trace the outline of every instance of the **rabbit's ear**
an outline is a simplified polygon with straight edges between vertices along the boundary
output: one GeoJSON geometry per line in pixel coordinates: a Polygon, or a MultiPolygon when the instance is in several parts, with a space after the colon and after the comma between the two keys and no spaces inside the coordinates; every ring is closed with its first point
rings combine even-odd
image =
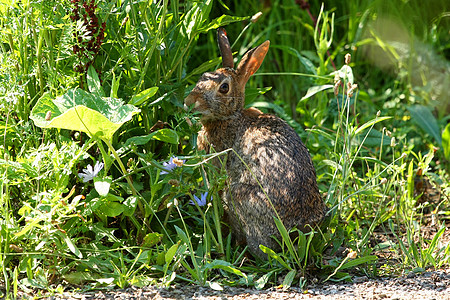
{"type": "Polygon", "coordinates": [[[222,61],[223,67],[234,68],[234,63],[232,55],[231,47],[225,30],[223,28],[219,28],[218,30],[218,34],[217,39],[222,58],[222,61]]]}
{"type": "Polygon", "coordinates": [[[237,68],[237,73],[242,76],[242,80],[241,84],[245,84],[248,80],[250,76],[254,74],[259,68],[263,61],[267,53],[269,48],[270,43],[269,39],[259,46],[250,50],[244,55],[239,64],[237,68]]]}

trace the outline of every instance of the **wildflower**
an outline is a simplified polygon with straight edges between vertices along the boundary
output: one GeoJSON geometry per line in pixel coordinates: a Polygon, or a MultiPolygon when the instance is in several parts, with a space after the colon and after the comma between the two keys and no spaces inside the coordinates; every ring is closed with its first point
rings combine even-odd
{"type": "Polygon", "coordinates": [[[102,169],[104,165],[102,162],[97,162],[94,167],[94,168],[89,164],[86,169],[83,170],[83,172],[78,174],[78,176],[82,179],[84,183],[89,181],[91,180],[98,175],[98,174],[102,169]]]}
{"type": "MultiPolygon", "coordinates": [[[[204,192],[206,193],[201,194],[200,199],[195,195],[194,194],[194,199],[198,205],[199,206],[205,206],[207,203],[207,198],[208,192],[204,192]]],[[[195,205],[195,202],[191,200],[190,199],[189,204],[194,205],[195,205]]]]}
{"type": "Polygon", "coordinates": [[[169,161],[170,162],[164,162],[163,164],[165,171],[161,171],[160,175],[161,174],[167,174],[177,167],[181,167],[184,164],[185,160],[181,160],[176,157],[172,156],[169,161]]]}

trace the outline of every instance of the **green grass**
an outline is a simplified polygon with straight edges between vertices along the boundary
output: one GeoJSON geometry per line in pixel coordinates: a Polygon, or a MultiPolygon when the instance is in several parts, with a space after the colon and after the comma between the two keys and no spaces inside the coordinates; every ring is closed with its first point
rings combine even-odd
{"type": "Polygon", "coordinates": [[[169,286],[177,281],[219,288],[225,285],[251,286],[260,289],[276,285],[306,287],[314,277],[322,281],[343,281],[361,273],[370,277],[415,272],[448,266],[450,259],[447,224],[449,217],[450,129],[448,107],[449,58],[448,17],[447,1],[435,0],[426,5],[419,1],[329,1],[303,8],[294,1],[236,1],[225,4],[220,1],[98,2],[98,7],[87,12],[98,18],[95,31],[70,16],[76,7],[82,17],[84,10],[62,0],[0,3],[0,244],[1,288],[4,298],[16,298],[18,290],[52,294],[71,284],[83,290],[153,284],[169,286]],[[262,67],[247,85],[247,104],[281,116],[297,131],[308,148],[316,168],[319,187],[330,210],[323,225],[293,239],[280,222],[276,223],[282,235],[280,254],[262,246],[269,259],[263,262],[246,256],[246,248],[234,246],[222,218],[221,190],[227,185],[226,171],[210,163],[217,156],[225,164],[226,152],[207,155],[196,150],[196,135],[200,127],[197,116],[183,111],[183,100],[201,74],[220,66],[215,36],[218,26],[225,26],[237,57],[268,38],[272,45],[262,67]],[[84,183],[77,174],[98,162],[105,164],[93,180],[84,183]],[[171,173],[161,173],[172,156],[181,160],[171,173]],[[54,107],[53,99],[65,99],[67,112],[54,107]],[[189,204],[207,193],[205,206],[189,204]],[[250,18],[261,10],[262,14],[254,23],[250,18]],[[351,54],[351,62],[344,61],[347,53],[351,54]],[[349,94],[348,82],[355,85],[349,94]]]}

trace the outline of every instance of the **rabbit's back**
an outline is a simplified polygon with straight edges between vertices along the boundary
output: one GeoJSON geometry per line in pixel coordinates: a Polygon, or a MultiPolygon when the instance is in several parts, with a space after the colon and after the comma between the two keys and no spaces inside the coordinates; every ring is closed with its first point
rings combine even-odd
{"type": "Polygon", "coordinates": [[[307,224],[313,225],[323,218],[325,208],[317,186],[315,170],[309,153],[298,135],[287,123],[276,116],[252,112],[245,114],[241,118],[237,128],[226,131],[234,136],[232,145],[223,145],[234,149],[229,154],[226,167],[230,180],[230,187],[225,199],[226,208],[231,225],[239,241],[248,244],[253,253],[261,254],[259,250],[260,243],[272,248],[278,248],[271,235],[279,236],[273,217],[278,215],[288,229],[297,226],[300,230],[307,224]]]}

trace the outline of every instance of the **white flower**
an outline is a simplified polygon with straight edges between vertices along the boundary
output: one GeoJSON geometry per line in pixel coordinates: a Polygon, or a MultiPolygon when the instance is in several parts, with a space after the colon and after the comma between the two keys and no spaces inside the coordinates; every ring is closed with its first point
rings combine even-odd
{"type": "Polygon", "coordinates": [[[102,162],[97,162],[94,167],[94,170],[90,164],[89,164],[86,169],[83,170],[83,173],[79,173],[78,176],[82,179],[84,183],[89,181],[96,177],[97,175],[102,169],[104,165],[102,162]]]}

